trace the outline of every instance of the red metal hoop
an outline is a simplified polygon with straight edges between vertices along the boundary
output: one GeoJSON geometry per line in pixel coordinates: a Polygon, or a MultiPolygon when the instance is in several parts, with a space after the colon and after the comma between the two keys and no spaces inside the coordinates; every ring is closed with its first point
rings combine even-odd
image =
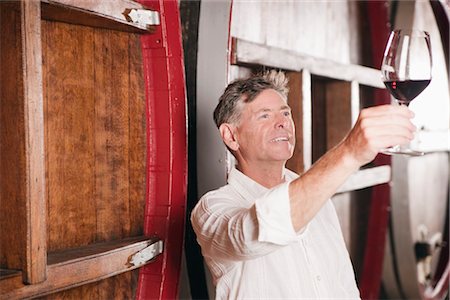
{"type": "Polygon", "coordinates": [[[184,233],[187,171],[186,112],[184,70],[182,51],[180,21],[178,5],[177,1],[149,0],[141,0],[142,4],[151,9],[159,12],[161,23],[154,33],[146,35],[141,38],[146,88],[147,111],[147,195],[144,230],[144,234],[148,236],[157,236],[164,241],[164,252],[152,262],[140,270],[136,299],[177,299],[184,233]]]}

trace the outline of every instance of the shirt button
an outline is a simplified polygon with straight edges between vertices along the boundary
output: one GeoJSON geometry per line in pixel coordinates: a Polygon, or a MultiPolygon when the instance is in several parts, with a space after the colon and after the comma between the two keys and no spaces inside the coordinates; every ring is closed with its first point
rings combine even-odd
{"type": "Polygon", "coordinates": [[[318,274],[318,276],[316,276],[316,280],[319,281],[321,280],[321,278],[318,274]]]}

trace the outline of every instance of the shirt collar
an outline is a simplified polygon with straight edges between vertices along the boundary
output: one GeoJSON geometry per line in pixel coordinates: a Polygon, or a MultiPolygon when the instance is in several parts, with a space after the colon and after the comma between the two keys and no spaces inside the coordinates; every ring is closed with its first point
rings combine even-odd
{"type": "MultiPolygon", "coordinates": [[[[233,187],[234,187],[237,192],[245,199],[251,200],[255,200],[256,198],[260,197],[270,190],[262,185],[258,183],[237,169],[237,168],[233,167],[230,172],[228,176],[228,184],[233,187]]],[[[290,182],[299,176],[288,169],[284,168],[283,172],[286,182],[290,182]]]]}

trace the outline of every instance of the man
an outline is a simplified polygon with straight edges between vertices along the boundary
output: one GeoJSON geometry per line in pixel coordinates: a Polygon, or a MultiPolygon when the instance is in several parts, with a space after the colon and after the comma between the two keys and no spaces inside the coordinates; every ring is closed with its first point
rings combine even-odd
{"type": "Polygon", "coordinates": [[[362,110],[355,126],[339,144],[328,152],[300,177],[285,168],[286,161],[292,156],[295,143],[295,130],[287,100],[286,78],[283,73],[270,72],[264,75],[236,81],[229,85],[221,97],[214,113],[214,118],[224,143],[236,159],[237,165],[229,174],[227,185],[204,195],[194,209],[191,218],[205,260],[211,272],[216,289],[216,299],[264,298],[269,299],[360,299],[353,270],[334,207],[329,199],[346,179],[361,166],[371,161],[381,149],[394,145],[406,143],[412,139],[415,128],[410,121],[414,114],[406,108],[387,105],[374,107],[362,110]]]}

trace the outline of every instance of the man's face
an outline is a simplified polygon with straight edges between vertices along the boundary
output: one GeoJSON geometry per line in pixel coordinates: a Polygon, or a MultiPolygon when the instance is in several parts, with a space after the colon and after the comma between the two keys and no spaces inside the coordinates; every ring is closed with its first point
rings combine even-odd
{"type": "Polygon", "coordinates": [[[239,151],[243,158],[248,161],[271,162],[280,161],[284,162],[292,156],[295,144],[295,129],[290,109],[286,102],[279,93],[271,89],[262,91],[252,102],[243,105],[239,124],[236,129],[236,138],[239,145],[239,151]]]}

